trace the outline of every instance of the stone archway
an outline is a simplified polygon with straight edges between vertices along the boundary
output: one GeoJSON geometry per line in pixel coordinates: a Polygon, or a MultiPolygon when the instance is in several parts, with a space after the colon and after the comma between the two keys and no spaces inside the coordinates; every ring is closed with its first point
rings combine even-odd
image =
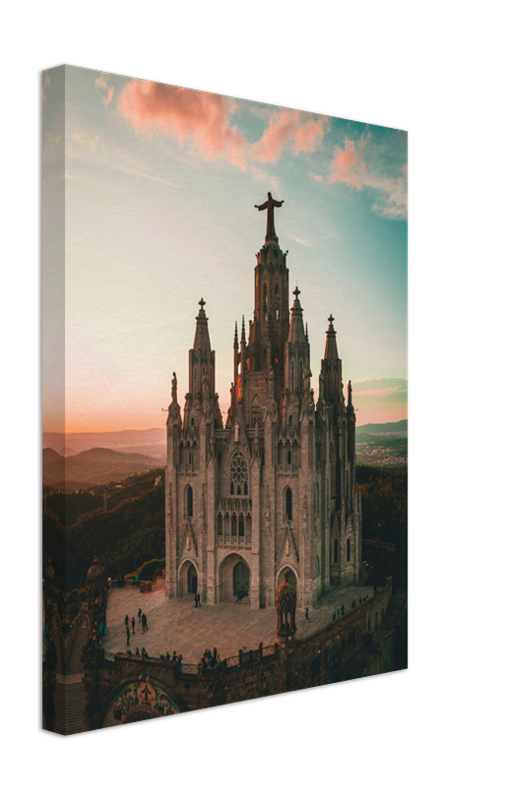
{"type": "Polygon", "coordinates": [[[198,590],[198,574],[196,566],[192,561],[188,559],[182,563],[179,569],[178,588],[178,596],[182,597],[190,594],[194,595],[198,590]]]}
{"type": "Polygon", "coordinates": [[[245,597],[250,597],[251,579],[251,573],[250,568],[246,561],[237,553],[230,553],[221,564],[218,571],[219,599],[231,601],[237,598],[240,592],[245,597]]]}
{"type": "Polygon", "coordinates": [[[180,713],[180,709],[166,689],[150,679],[145,680],[135,679],[119,687],[114,691],[106,705],[103,716],[103,727],[107,727],[164,716],[180,713]]]}

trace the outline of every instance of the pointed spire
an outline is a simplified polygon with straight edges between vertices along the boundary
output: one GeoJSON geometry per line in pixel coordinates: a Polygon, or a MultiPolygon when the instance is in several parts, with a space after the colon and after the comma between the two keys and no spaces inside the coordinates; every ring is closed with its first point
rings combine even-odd
{"type": "Polygon", "coordinates": [[[296,343],[304,341],[304,331],[302,313],[303,310],[300,303],[299,298],[300,291],[297,286],[293,292],[295,298],[291,312],[291,320],[288,338],[288,342],[296,343]]]}
{"type": "Polygon", "coordinates": [[[352,406],[352,387],[351,380],[349,380],[348,385],[348,406],[352,406]]]}
{"type": "Polygon", "coordinates": [[[234,341],[234,349],[238,349],[238,336],[237,321],[235,321],[234,341]]]}
{"type": "Polygon", "coordinates": [[[242,315],[242,319],[241,338],[241,346],[246,345],[245,325],[244,315],[242,315]]]}
{"type": "Polygon", "coordinates": [[[333,323],[334,319],[331,313],[328,319],[329,319],[329,327],[326,333],[326,342],[324,360],[334,361],[338,359],[338,353],[336,339],[336,333],[334,329],[333,323]]]}
{"type": "Polygon", "coordinates": [[[207,321],[207,318],[204,309],[205,302],[202,298],[199,302],[200,310],[196,318],[197,322],[194,343],[192,348],[196,351],[210,351],[211,347],[207,321]]]}

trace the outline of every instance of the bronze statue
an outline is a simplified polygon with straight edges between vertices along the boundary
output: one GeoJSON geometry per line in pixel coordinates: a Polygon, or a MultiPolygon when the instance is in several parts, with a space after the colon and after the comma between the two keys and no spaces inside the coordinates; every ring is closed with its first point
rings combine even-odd
{"type": "Polygon", "coordinates": [[[176,374],[177,373],[173,372],[172,384],[171,393],[172,398],[172,402],[177,403],[177,379],[176,374]]]}

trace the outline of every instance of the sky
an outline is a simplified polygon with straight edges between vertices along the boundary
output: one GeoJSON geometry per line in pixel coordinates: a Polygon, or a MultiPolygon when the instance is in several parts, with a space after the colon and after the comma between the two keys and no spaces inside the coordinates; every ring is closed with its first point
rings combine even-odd
{"type": "Polygon", "coordinates": [[[407,135],[404,131],[67,66],[43,73],[43,431],[107,431],[164,427],[173,371],[177,374],[180,406],[188,386],[188,352],[193,343],[198,302],[203,296],[216,362],[216,387],[222,408],[227,409],[232,372],[234,324],[253,317],[255,255],[264,243],[266,216],[253,206],[264,202],[268,191],[285,204],[274,212],[280,247],[288,252],[291,292],[297,284],[310,338],[312,382],[316,397],[329,314],[333,314],[344,381],[351,380],[358,424],[395,421],[407,417],[407,135]],[[65,209],[65,241],[61,234],[65,209]]]}

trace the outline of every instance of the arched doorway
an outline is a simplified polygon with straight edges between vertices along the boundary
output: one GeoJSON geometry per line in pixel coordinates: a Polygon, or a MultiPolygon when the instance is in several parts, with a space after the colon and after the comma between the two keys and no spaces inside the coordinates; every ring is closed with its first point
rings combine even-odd
{"type": "Polygon", "coordinates": [[[192,563],[188,568],[187,577],[187,589],[188,593],[192,593],[193,595],[197,593],[198,585],[198,578],[196,569],[192,563]]]}
{"type": "Polygon", "coordinates": [[[237,553],[230,553],[220,565],[218,571],[218,579],[219,599],[229,601],[235,600],[241,592],[241,598],[250,596],[250,569],[247,562],[237,553]]]}
{"type": "Polygon", "coordinates": [[[198,575],[196,566],[190,559],[186,559],[180,566],[178,574],[178,596],[183,597],[189,594],[196,594],[198,590],[198,575]]]}
{"type": "Polygon", "coordinates": [[[249,569],[246,563],[241,561],[233,568],[233,594],[237,596],[249,596],[249,569]]]}

